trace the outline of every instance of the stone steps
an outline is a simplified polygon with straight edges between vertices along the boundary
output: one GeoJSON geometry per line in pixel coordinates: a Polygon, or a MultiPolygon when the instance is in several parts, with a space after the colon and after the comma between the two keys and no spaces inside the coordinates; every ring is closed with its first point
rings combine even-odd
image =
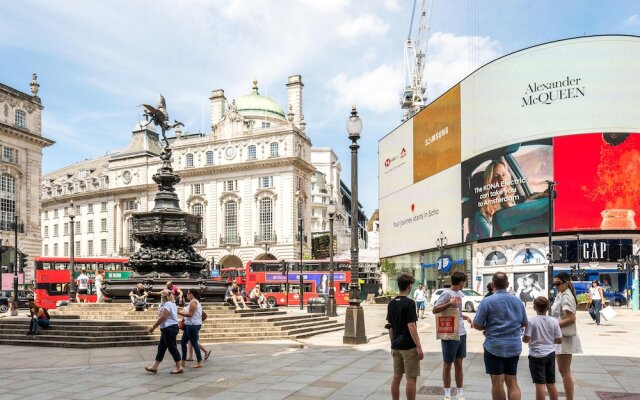
{"type": "MultiPolygon", "coordinates": [[[[159,329],[150,335],[147,330],[157,318],[155,309],[139,312],[132,311],[131,304],[74,304],[51,312],[51,328],[41,330],[41,334],[36,336],[26,336],[29,318],[12,318],[0,320],[0,344],[85,348],[153,345],[158,343],[160,335],[159,329]]],[[[207,304],[205,308],[209,317],[199,334],[202,341],[208,343],[215,343],[285,339],[308,337],[316,334],[344,329],[344,324],[340,324],[322,314],[289,314],[276,308],[272,309],[262,309],[255,307],[249,310],[236,310],[232,307],[220,304],[211,305],[207,304]]]]}

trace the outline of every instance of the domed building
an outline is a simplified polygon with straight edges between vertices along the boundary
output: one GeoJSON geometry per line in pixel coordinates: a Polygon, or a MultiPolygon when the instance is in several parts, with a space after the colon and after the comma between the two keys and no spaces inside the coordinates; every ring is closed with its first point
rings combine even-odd
{"type": "MultiPolygon", "coordinates": [[[[204,238],[194,247],[205,258],[224,267],[240,267],[253,259],[299,259],[301,240],[304,254],[311,254],[311,177],[315,170],[311,160],[311,141],[306,132],[302,103],[302,78],[297,74],[288,78],[286,85],[288,103],[285,109],[271,98],[260,94],[258,82],[254,80],[250,93],[228,100],[222,88],[211,92],[211,132],[193,134],[177,131],[172,141],[173,155],[172,164],[182,181],[175,188],[183,210],[202,216],[204,238]],[[304,220],[304,230],[301,239],[298,233],[298,218],[304,220]]],[[[65,212],[72,199],[77,209],[75,255],[80,256],[117,255],[127,256],[133,252],[136,244],[132,240],[131,214],[136,211],[146,211],[152,208],[156,185],[151,178],[160,166],[159,154],[162,146],[155,128],[149,125],[135,124],[129,145],[118,153],[78,163],[47,174],[42,181],[42,207],[43,255],[63,256],[69,253],[68,219],[65,212]]],[[[332,185],[340,187],[339,175],[334,175],[332,185]]]]}

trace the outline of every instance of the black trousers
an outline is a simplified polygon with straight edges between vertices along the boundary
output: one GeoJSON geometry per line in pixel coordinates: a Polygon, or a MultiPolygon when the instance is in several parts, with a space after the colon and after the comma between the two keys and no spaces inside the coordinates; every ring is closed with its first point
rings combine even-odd
{"type": "Polygon", "coordinates": [[[181,359],[181,357],[177,347],[177,336],[179,332],[178,324],[164,328],[160,329],[161,335],[155,360],[162,363],[165,354],[167,349],[173,358],[174,362],[179,362],[181,359]]]}

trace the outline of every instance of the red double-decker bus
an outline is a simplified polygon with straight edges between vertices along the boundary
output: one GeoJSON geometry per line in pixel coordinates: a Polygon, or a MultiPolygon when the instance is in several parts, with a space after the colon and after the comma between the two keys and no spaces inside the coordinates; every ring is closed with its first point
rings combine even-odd
{"type": "MultiPolygon", "coordinates": [[[[275,306],[300,305],[300,261],[286,261],[287,274],[283,270],[283,262],[276,260],[252,260],[247,263],[245,280],[247,295],[256,285],[260,285],[261,290],[267,299],[268,305],[275,306]]],[[[302,260],[303,288],[303,303],[307,304],[309,299],[321,297],[327,298],[329,293],[330,269],[328,260],[302,260]]],[[[334,295],[337,305],[347,305],[349,300],[348,287],[351,277],[350,260],[334,260],[334,295]]]]}
{"type": "MultiPolygon", "coordinates": [[[[71,277],[69,257],[45,257],[39,256],[34,258],[35,266],[35,287],[34,292],[36,305],[47,309],[56,308],[56,302],[62,300],[69,300],[69,288],[71,277]]],[[[89,277],[89,293],[86,301],[95,302],[97,297],[93,285],[93,281],[96,271],[105,270],[105,279],[127,279],[132,271],[129,267],[127,258],[101,257],[74,257],[74,280],[78,277],[82,269],[86,270],[89,277]]]]}

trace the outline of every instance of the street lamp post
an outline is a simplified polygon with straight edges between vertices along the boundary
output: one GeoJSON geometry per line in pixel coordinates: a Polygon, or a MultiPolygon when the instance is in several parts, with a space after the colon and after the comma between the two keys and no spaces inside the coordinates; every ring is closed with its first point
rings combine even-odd
{"type": "Polygon", "coordinates": [[[13,225],[14,231],[14,272],[13,280],[14,294],[14,301],[17,302],[18,296],[18,267],[19,269],[18,262],[18,216],[14,214],[14,221],[13,225]]]}
{"type": "Polygon", "coordinates": [[[304,309],[303,301],[304,303],[304,286],[303,265],[302,261],[303,255],[303,219],[299,217],[299,225],[298,227],[300,246],[299,273],[299,292],[300,306],[300,310],[304,309]]]}
{"type": "MultiPolygon", "coordinates": [[[[556,184],[556,182],[547,179],[548,189],[548,246],[549,250],[548,257],[548,281],[547,283],[549,296],[548,294],[549,302],[553,302],[554,295],[553,286],[554,269],[553,248],[553,241],[552,237],[553,233],[553,221],[554,217],[553,208],[553,204],[555,196],[555,192],[554,187],[556,184]]],[[[551,309],[549,309],[549,315],[551,315],[551,309]]]]}
{"type": "Polygon", "coordinates": [[[346,126],[349,138],[352,142],[350,146],[351,152],[351,265],[351,278],[349,296],[349,305],[347,309],[345,323],[345,332],[343,338],[343,344],[361,344],[367,342],[364,320],[364,311],[360,303],[358,285],[359,273],[358,222],[358,171],[357,164],[358,150],[359,146],[356,142],[359,140],[363,124],[357,113],[355,104],[347,121],[346,126]]]}
{"type": "Polygon", "coordinates": [[[330,272],[329,287],[329,295],[326,311],[328,316],[333,317],[337,316],[337,310],[335,298],[334,279],[334,250],[333,227],[334,219],[336,211],[336,206],[331,198],[327,210],[329,221],[329,268],[330,272]]]}
{"type": "Polygon", "coordinates": [[[3,239],[1,237],[0,240],[0,290],[2,290],[2,276],[3,272],[2,263],[2,256],[4,252],[6,249],[2,247],[2,243],[3,239]]]}
{"type": "Polygon", "coordinates": [[[576,234],[577,240],[577,273],[578,277],[581,277],[581,264],[580,266],[581,260],[581,253],[582,253],[581,249],[580,234],[576,234]]]}
{"type": "Polygon", "coordinates": [[[442,230],[436,240],[436,245],[440,253],[439,263],[436,263],[438,271],[440,274],[440,283],[439,288],[444,288],[444,278],[443,274],[444,264],[444,251],[448,243],[448,239],[444,234],[442,230]]]}
{"type": "Polygon", "coordinates": [[[76,216],[76,212],[75,207],[72,200],[68,210],[68,215],[70,222],[70,245],[69,250],[70,260],[69,262],[71,279],[70,284],[69,297],[70,301],[74,300],[76,299],[75,280],[74,276],[75,274],[75,247],[74,249],[75,243],[74,220],[76,216]]]}

